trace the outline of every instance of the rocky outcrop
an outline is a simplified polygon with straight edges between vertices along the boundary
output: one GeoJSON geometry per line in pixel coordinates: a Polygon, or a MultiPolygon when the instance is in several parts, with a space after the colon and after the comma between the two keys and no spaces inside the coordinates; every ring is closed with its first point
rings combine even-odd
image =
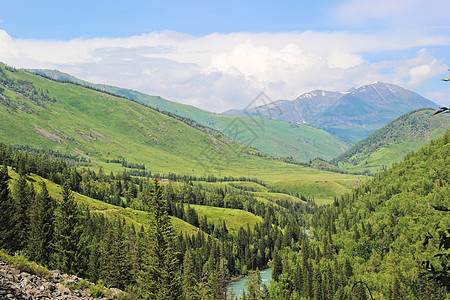
{"type": "MultiPolygon", "coordinates": [[[[52,271],[48,279],[26,273],[13,268],[0,261],[0,299],[19,299],[23,300],[46,299],[94,299],[89,292],[94,285],[85,281],[84,284],[80,284],[83,280],[76,276],[72,275],[62,274],[58,271],[52,271]],[[79,286],[85,286],[79,289],[79,286]]],[[[123,292],[117,289],[109,289],[105,288],[102,293],[104,294],[101,299],[114,299],[119,295],[123,296],[123,292]]]]}

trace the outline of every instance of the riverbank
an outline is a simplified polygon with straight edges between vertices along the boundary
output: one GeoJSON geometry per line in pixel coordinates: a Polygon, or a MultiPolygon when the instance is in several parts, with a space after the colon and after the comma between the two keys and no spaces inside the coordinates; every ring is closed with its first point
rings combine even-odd
{"type": "MultiPolygon", "coordinates": [[[[230,282],[227,286],[227,298],[230,299],[232,295],[234,299],[238,299],[242,297],[243,293],[243,292],[247,292],[246,284],[247,278],[248,277],[240,275],[240,278],[230,282]]],[[[269,286],[272,278],[272,269],[268,267],[261,270],[260,273],[262,281],[266,286],[269,286]]]]}
{"type": "MultiPolygon", "coordinates": [[[[237,275],[239,276],[232,277],[227,281],[227,285],[233,282],[241,279],[246,277],[248,275],[237,275]]],[[[260,270],[260,272],[261,272],[270,268],[268,265],[263,266],[260,270]]]]}

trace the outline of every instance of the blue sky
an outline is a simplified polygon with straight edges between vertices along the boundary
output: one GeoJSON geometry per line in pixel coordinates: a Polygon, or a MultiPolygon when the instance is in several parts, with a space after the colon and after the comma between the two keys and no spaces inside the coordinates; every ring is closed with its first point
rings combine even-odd
{"type": "Polygon", "coordinates": [[[342,91],[375,81],[394,83],[417,92],[443,105],[450,105],[450,84],[442,83],[439,78],[448,77],[450,61],[450,23],[448,19],[450,1],[393,0],[303,1],[63,1],[12,1],[0,0],[0,61],[19,68],[42,68],[57,69],[96,83],[105,83],[133,89],[217,112],[232,108],[242,108],[263,90],[273,99],[293,99],[302,93],[315,89],[342,91]]]}
{"type": "Polygon", "coordinates": [[[6,1],[2,0],[0,5],[4,30],[16,38],[67,39],[82,37],[125,37],[155,31],[171,30],[199,36],[216,32],[227,33],[246,31],[253,32],[278,32],[310,30],[314,28],[331,29],[327,20],[330,9],[333,5],[333,1],[288,1],[281,2],[271,1],[113,1],[6,1]]]}

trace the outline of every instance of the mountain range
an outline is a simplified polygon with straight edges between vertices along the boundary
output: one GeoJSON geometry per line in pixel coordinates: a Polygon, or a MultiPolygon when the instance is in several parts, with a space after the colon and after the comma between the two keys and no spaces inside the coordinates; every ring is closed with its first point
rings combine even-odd
{"type": "Polygon", "coordinates": [[[392,84],[377,82],[355,88],[345,92],[333,92],[322,90],[317,90],[303,94],[294,100],[290,101],[278,101],[246,110],[230,110],[223,113],[227,115],[240,116],[249,116],[275,119],[301,125],[308,125],[322,129],[337,136],[352,145],[358,142],[399,116],[412,110],[420,108],[438,108],[437,104],[413,92],[392,84]]]}
{"type": "Polygon", "coordinates": [[[415,93],[395,85],[378,82],[352,89],[346,92],[336,92],[317,90],[303,94],[293,101],[281,100],[245,110],[231,110],[221,114],[216,114],[190,106],[167,100],[161,97],[147,95],[136,91],[110,86],[90,83],[61,72],[52,70],[28,70],[58,81],[65,81],[117,94],[144,104],[162,112],[175,114],[185,120],[193,120],[199,124],[219,131],[233,140],[238,141],[276,157],[290,157],[299,161],[307,161],[316,158],[330,160],[345,171],[368,174],[373,174],[396,161],[400,161],[408,151],[415,150],[424,145],[432,139],[442,136],[447,128],[447,118],[441,116],[430,118],[432,111],[419,109],[424,107],[437,108],[436,104],[415,93]],[[384,140],[394,135],[398,138],[384,140]],[[418,107],[419,111],[410,112],[418,107]]]}

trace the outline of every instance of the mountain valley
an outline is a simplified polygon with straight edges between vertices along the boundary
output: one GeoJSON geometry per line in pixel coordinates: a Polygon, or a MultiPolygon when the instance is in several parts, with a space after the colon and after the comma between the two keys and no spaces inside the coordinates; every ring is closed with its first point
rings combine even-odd
{"type": "Polygon", "coordinates": [[[256,299],[367,299],[370,294],[377,299],[445,299],[448,288],[418,275],[424,271],[432,278],[446,268],[442,236],[435,228],[449,228],[448,203],[449,116],[435,113],[435,104],[413,93],[389,84],[376,83],[343,93],[316,91],[305,94],[293,101],[277,101],[271,104],[283,112],[273,121],[269,105],[245,112],[236,110],[220,115],[137,92],[108,86],[94,85],[55,71],[34,71],[45,77],[0,64],[0,247],[17,259],[31,259],[41,264],[98,283],[90,289],[102,292],[105,286],[121,289],[125,299],[177,299],[227,299],[227,283],[236,277],[248,275],[247,294],[256,299]],[[268,287],[258,279],[259,269],[271,267],[272,280],[268,287]]]}

